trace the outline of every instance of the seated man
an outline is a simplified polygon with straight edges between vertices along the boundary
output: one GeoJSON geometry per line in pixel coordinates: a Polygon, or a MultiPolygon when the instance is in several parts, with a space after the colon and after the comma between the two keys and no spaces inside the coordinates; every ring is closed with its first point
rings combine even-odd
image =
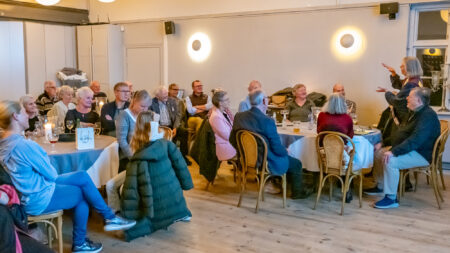
{"type": "Polygon", "coordinates": [[[252,106],[250,110],[243,112],[237,113],[235,117],[233,127],[230,135],[229,140],[233,147],[237,150],[236,134],[238,130],[248,130],[262,135],[267,140],[268,152],[267,157],[269,170],[274,175],[282,175],[287,172],[288,179],[291,185],[292,198],[294,199],[307,197],[309,194],[302,189],[302,165],[299,160],[289,156],[287,150],[281,143],[274,120],[269,117],[265,114],[267,109],[267,100],[264,93],[258,90],[249,95],[250,102],[252,106]]]}
{"type": "Polygon", "coordinates": [[[188,165],[192,165],[191,164],[190,160],[185,156],[188,154],[188,138],[187,119],[186,106],[184,101],[178,97],[179,90],[179,86],[175,83],[173,83],[169,85],[169,90],[168,94],[170,98],[176,101],[178,105],[178,116],[176,117],[180,118],[180,123],[178,127],[175,136],[176,137],[172,140],[175,142],[180,141],[180,150],[183,155],[185,160],[188,165]]]}
{"type": "MultiPolygon", "coordinates": [[[[249,99],[249,95],[244,99],[244,100],[240,102],[239,107],[239,112],[243,112],[249,110],[250,110],[251,106],[249,99]]],[[[248,92],[249,94],[256,90],[261,90],[261,86],[262,87],[260,82],[256,80],[252,80],[248,86],[248,92]]]]}
{"type": "MultiPolygon", "coordinates": [[[[343,84],[337,83],[333,86],[333,93],[338,93],[342,95],[345,99],[345,92],[343,84]]],[[[356,103],[353,101],[346,99],[347,109],[348,107],[348,113],[356,113],[356,103]]]]}
{"type": "Polygon", "coordinates": [[[48,111],[50,111],[55,103],[58,101],[57,96],[56,85],[54,81],[53,80],[49,80],[44,82],[44,93],[40,95],[36,101],[36,104],[39,111],[40,115],[47,115],[48,111]]]}
{"type": "Polygon", "coordinates": [[[106,104],[102,107],[100,120],[102,129],[102,134],[111,136],[116,137],[116,130],[115,121],[120,113],[122,111],[128,108],[129,104],[130,94],[130,90],[129,85],[123,82],[118,82],[114,87],[115,101],[106,104]]]}
{"type": "Polygon", "coordinates": [[[101,87],[99,81],[92,81],[90,85],[90,89],[93,91],[94,95],[93,97],[94,101],[92,104],[92,110],[96,110],[96,105],[97,98],[104,98],[105,104],[107,101],[107,94],[101,91],[101,87]]]}
{"type": "Polygon", "coordinates": [[[364,191],[368,195],[376,195],[384,193],[385,197],[381,200],[375,203],[374,207],[382,209],[395,208],[399,206],[397,199],[397,192],[399,180],[399,170],[417,167],[428,166],[431,162],[434,143],[440,134],[440,123],[436,113],[429,105],[431,91],[427,88],[423,88],[417,87],[412,90],[407,98],[407,107],[411,112],[407,121],[402,124],[395,135],[392,140],[392,147],[387,147],[379,150],[376,155],[374,165],[374,175],[377,180],[377,187],[364,191]]]}
{"type": "Polygon", "coordinates": [[[185,98],[187,110],[189,114],[188,124],[188,128],[195,129],[196,133],[198,131],[204,118],[207,116],[208,112],[212,107],[211,97],[203,93],[203,86],[200,80],[196,80],[192,82],[193,94],[185,98]]]}
{"type": "Polygon", "coordinates": [[[160,115],[159,125],[168,127],[172,129],[174,134],[176,134],[176,130],[180,125],[180,116],[178,112],[178,102],[174,99],[168,96],[168,90],[163,86],[159,86],[155,92],[155,96],[152,101],[152,105],[150,106],[150,110],[160,115]]]}

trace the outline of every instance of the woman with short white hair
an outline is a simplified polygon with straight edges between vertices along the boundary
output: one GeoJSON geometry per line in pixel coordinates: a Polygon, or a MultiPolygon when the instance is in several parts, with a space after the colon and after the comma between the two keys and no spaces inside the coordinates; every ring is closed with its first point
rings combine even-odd
{"type": "Polygon", "coordinates": [[[61,87],[60,88],[58,94],[59,98],[58,102],[54,104],[52,108],[47,114],[48,117],[54,117],[56,118],[56,122],[58,126],[64,125],[64,121],[67,113],[70,110],[75,109],[76,106],[72,102],[73,97],[74,93],[73,89],[69,86],[65,85],[61,87]]]}
{"type": "MultiPolygon", "coordinates": [[[[79,119],[81,127],[93,127],[96,122],[99,122],[99,116],[96,112],[91,110],[92,103],[94,94],[92,90],[88,87],[83,87],[78,89],[76,93],[77,104],[75,108],[76,109],[68,110],[65,119],[65,124],[67,127],[67,122],[71,119],[75,125],[79,119]]],[[[66,126],[66,132],[70,132],[70,131],[66,126]]]]}
{"type": "Polygon", "coordinates": [[[329,98],[328,102],[324,106],[321,113],[319,114],[317,122],[317,133],[324,131],[334,131],[342,133],[353,139],[354,134],[353,129],[353,122],[351,117],[347,113],[347,106],[344,97],[338,93],[333,93],[329,98]]]}
{"type": "Polygon", "coordinates": [[[37,107],[36,100],[32,95],[28,94],[23,96],[20,99],[20,103],[21,105],[25,110],[28,116],[29,128],[24,131],[26,132],[30,131],[31,132],[35,130],[35,125],[39,120],[38,115],[39,117],[39,111],[37,107]]]}

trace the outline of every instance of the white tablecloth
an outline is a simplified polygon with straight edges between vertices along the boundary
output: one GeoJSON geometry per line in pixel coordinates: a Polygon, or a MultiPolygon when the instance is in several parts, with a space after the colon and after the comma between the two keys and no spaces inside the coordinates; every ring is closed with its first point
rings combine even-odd
{"type": "Polygon", "coordinates": [[[98,188],[103,185],[106,185],[106,182],[118,174],[119,163],[119,159],[118,152],[119,146],[117,142],[114,142],[104,149],[94,164],[86,171],[89,175],[96,186],[98,188]]]}
{"type": "MultiPolygon", "coordinates": [[[[304,168],[310,171],[318,172],[319,170],[317,154],[315,145],[315,139],[317,135],[315,126],[312,130],[309,130],[307,124],[302,124],[300,133],[297,134],[293,132],[293,127],[287,127],[285,130],[280,127],[277,128],[278,133],[282,135],[289,135],[298,136],[299,138],[287,147],[289,155],[300,160],[304,168]]],[[[374,154],[374,147],[367,139],[362,136],[355,135],[352,139],[355,144],[355,148],[356,150],[353,165],[353,170],[357,170],[365,168],[370,168],[373,166],[374,154]]]]}

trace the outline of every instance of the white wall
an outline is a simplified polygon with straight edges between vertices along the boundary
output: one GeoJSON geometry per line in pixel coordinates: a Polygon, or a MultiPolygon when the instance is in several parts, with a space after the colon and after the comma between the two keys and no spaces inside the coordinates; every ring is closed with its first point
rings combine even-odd
{"type": "MultiPolygon", "coordinates": [[[[394,2],[391,0],[296,0],[188,0],[123,0],[117,0],[112,3],[103,3],[96,0],[89,0],[90,21],[93,22],[99,21],[104,22],[108,21],[108,17],[113,22],[123,22],[149,20],[167,19],[172,18],[215,14],[270,11],[275,10],[294,9],[317,8],[343,6],[358,4],[371,4],[376,5],[381,2],[394,2]]],[[[436,1],[434,0],[400,0],[399,2],[406,3],[436,1]]]]}
{"type": "Polygon", "coordinates": [[[222,87],[229,91],[233,107],[237,107],[238,103],[246,94],[246,87],[250,80],[256,79],[261,81],[267,93],[271,93],[277,90],[296,83],[305,83],[310,91],[316,91],[328,94],[336,81],[345,85],[348,98],[357,102],[359,118],[362,123],[376,123],[379,114],[386,106],[383,95],[375,92],[377,86],[389,85],[388,72],[380,66],[382,62],[398,67],[406,51],[408,12],[408,6],[402,6],[397,20],[390,21],[384,16],[377,15],[375,8],[340,9],[286,14],[278,14],[241,17],[203,18],[177,21],[177,34],[167,36],[168,62],[168,81],[178,83],[190,91],[190,81],[197,79],[203,80],[206,92],[215,87],[222,87]],[[363,32],[365,50],[358,59],[351,61],[340,61],[331,51],[331,38],[336,31],[345,26],[354,26],[363,32]],[[186,47],[190,35],[199,30],[209,35],[212,43],[212,53],[206,61],[201,63],[195,63],[187,56],[186,47]]]}
{"type": "Polygon", "coordinates": [[[54,25],[30,22],[25,22],[25,37],[26,51],[27,71],[28,93],[37,96],[43,92],[43,85],[46,80],[53,80],[59,85],[59,81],[56,77],[56,73],[65,67],[76,67],[76,55],[75,28],[71,26],[54,25]]]}
{"type": "Polygon", "coordinates": [[[0,21],[0,96],[0,100],[17,100],[24,94],[26,89],[25,70],[24,48],[23,33],[23,27],[22,22],[16,22],[0,21]]]}

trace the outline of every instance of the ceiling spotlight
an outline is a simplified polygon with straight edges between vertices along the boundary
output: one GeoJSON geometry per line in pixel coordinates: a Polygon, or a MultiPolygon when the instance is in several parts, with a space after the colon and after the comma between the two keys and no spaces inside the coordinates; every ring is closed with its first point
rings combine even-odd
{"type": "Polygon", "coordinates": [[[57,4],[60,0],[36,0],[36,2],[42,5],[50,6],[51,5],[57,4]]]}
{"type": "Polygon", "coordinates": [[[99,0],[100,2],[109,3],[116,1],[114,0],[99,0]]]}

